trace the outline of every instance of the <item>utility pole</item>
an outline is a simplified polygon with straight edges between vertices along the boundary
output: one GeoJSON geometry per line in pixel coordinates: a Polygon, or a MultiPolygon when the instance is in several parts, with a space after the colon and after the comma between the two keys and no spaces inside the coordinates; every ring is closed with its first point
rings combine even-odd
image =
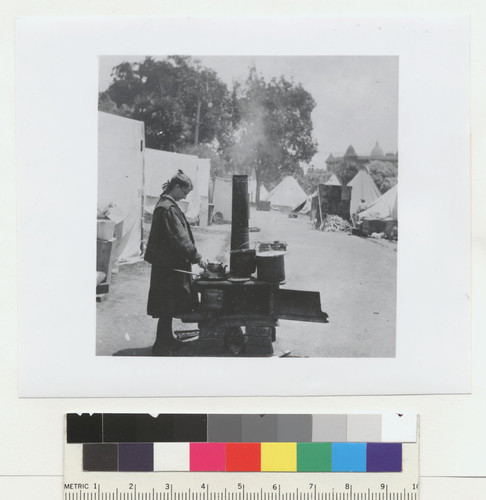
{"type": "Polygon", "coordinates": [[[199,139],[199,134],[200,116],[200,112],[202,103],[200,91],[197,94],[196,120],[195,126],[194,145],[196,146],[198,145],[199,139]]]}

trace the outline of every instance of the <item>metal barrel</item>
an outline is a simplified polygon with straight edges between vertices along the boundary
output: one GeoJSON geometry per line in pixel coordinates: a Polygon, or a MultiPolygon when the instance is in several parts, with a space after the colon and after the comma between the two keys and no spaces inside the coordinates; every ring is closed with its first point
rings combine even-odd
{"type": "Polygon", "coordinates": [[[249,247],[249,206],[248,183],[248,175],[234,175],[232,183],[232,216],[231,239],[231,250],[248,249],[249,247]]]}

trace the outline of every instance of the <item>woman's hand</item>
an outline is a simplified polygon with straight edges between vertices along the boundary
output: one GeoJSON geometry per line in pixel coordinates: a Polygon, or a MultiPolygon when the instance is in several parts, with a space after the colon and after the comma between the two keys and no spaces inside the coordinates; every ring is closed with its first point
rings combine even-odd
{"type": "Polygon", "coordinates": [[[207,265],[207,260],[204,260],[200,254],[199,255],[198,253],[196,262],[201,268],[206,269],[207,265]]]}

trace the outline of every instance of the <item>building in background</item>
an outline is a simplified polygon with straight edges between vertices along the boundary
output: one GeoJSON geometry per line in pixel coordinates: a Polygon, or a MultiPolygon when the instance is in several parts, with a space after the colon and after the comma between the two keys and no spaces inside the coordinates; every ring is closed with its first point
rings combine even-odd
{"type": "Polygon", "coordinates": [[[343,156],[334,157],[331,153],[326,161],[327,170],[335,174],[338,167],[344,164],[359,167],[364,166],[373,161],[377,162],[390,163],[395,166],[398,166],[398,152],[395,154],[390,152],[385,154],[377,141],[369,156],[363,156],[357,155],[352,145],[350,145],[343,156]]]}

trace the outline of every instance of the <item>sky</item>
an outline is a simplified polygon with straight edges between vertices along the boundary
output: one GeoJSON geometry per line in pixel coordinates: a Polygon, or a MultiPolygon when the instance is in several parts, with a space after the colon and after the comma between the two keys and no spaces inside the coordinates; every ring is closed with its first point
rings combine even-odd
{"type": "MultiPolygon", "coordinates": [[[[230,89],[234,80],[245,80],[248,74],[248,69],[252,64],[267,80],[282,75],[296,83],[301,83],[305,89],[311,93],[316,102],[316,106],[312,114],[313,126],[313,135],[318,144],[318,152],[310,163],[316,168],[325,168],[325,161],[331,152],[335,156],[342,156],[351,144],[358,155],[369,155],[377,140],[385,153],[398,151],[398,95],[399,61],[397,56],[195,56],[202,65],[214,69],[230,89]]],[[[99,91],[106,90],[111,81],[111,68],[122,62],[142,62],[145,56],[101,56],[99,68],[99,91]]],[[[151,56],[156,60],[164,57],[151,56]]]]}

